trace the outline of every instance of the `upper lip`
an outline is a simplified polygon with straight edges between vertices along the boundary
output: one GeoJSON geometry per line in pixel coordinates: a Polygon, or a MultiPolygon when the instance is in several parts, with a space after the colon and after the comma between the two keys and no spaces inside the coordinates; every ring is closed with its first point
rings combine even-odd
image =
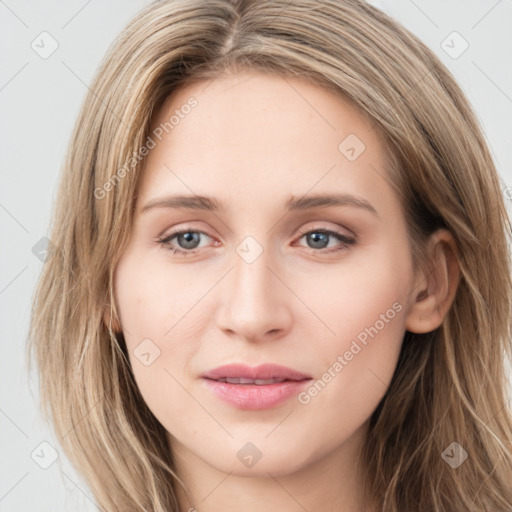
{"type": "Polygon", "coordinates": [[[259,379],[282,379],[298,381],[312,378],[310,376],[303,373],[281,365],[273,364],[263,364],[256,367],[251,367],[244,364],[228,364],[216,368],[203,374],[201,377],[216,380],[226,378],[245,378],[254,380],[259,379]]]}

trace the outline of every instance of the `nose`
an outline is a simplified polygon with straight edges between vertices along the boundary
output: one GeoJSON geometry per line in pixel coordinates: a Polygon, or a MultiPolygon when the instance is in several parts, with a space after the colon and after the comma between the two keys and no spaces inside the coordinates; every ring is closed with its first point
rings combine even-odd
{"type": "Polygon", "coordinates": [[[217,312],[217,326],[231,336],[254,342],[276,339],[285,335],[290,330],[292,322],[291,301],[294,296],[279,277],[279,272],[274,269],[275,265],[270,262],[266,250],[252,263],[247,262],[236,253],[234,260],[234,269],[227,275],[221,291],[223,299],[222,304],[217,312]]]}

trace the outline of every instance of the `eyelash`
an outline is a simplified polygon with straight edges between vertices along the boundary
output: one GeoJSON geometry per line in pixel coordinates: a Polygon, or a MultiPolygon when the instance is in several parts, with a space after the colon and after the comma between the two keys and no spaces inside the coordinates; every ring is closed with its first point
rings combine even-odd
{"type": "MultiPolygon", "coordinates": [[[[343,243],[341,247],[333,250],[328,250],[322,249],[318,250],[311,248],[307,248],[310,252],[324,254],[329,253],[336,253],[349,250],[356,242],[355,240],[335,231],[326,229],[311,229],[313,230],[306,231],[298,230],[301,234],[299,240],[308,234],[315,233],[319,233],[335,237],[338,240],[343,243]]],[[[157,242],[175,254],[179,254],[182,256],[194,255],[197,250],[191,250],[187,251],[173,247],[170,243],[171,240],[182,234],[191,233],[196,233],[203,234],[209,237],[209,235],[202,231],[191,229],[182,229],[182,230],[174,232],[164,237],[157,239],[157,242]]]]}

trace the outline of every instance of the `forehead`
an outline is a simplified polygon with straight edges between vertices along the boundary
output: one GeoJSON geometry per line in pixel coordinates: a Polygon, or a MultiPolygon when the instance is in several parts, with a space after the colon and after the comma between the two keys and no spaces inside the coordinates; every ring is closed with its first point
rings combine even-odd
{"type": "Polygon", "coordinates": [[[154,117],[153,128],[166,123],[174,115],[172,131],[177,132],[195,128],[211,130],[211,136],[222,130],[222,134],[229,134],[240,140],[249,133],[254,137],[256,129],[266,126],[267,130],[260,134],[262,140],[271,141],[276,132],[281,132],[281,139],[302,133],[337,131],[349,128],[363,136],[369,127],[369,121],[340,93],[338,94],[306,79],[286,77],[281,75],[248,70],[238,74],[223,75],[215,79],[202,81],[181,85],[168,96],[154,117]],[[198,104],[192,109],[188,108],[187,104],[193,99],[198,104]],[[294,124],[298,120],[308,122],[304,125],[298,126],[294,124]]]}
{"type": "Polygon", "coordinates": [[[245,198],[247,207],[253,199],[279,193],[286,197],[303,195],[314,188],[316,193],[328,189],[361,195],[386,184],[384,145],[379,135],[360,112],[341,96],[307,80],[257,72],[245,72],[181,86],[168,97],[156,113],[152,122],[152,133],[160,127],[161,137],[147,158],[139,196],[148,199],[163,191],[245,198]]]}

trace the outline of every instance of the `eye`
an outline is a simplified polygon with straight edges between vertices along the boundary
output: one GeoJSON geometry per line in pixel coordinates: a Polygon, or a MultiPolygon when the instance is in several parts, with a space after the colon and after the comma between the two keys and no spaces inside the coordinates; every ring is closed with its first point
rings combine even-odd
{"type": "Polygon", "coordinates": [[[157,240],[158,243],[169,249],[175,254],[179,254],[185,256],[193,254],[198,247],[201,235],[211,238],[204,232],[191,229],[182,229],[184,230],[177,231],[157,240]],[[175,247],[171,242],[175,238],[180,247],[175,247]]]}
{"type": "Polygon", "coordinates": [[[309,249],[313,250],[313,252],[321,252],[316,249],[325,249],[329,245],[330,239],[335,238],[338,242],[342,242],[340,246],[331,250],[325,251],[329,253],[347,250],[353,245],[355,244],[356,240],[347,236],[332,230],[324,229],[315,229],[308,231],[299,230],[303,236],[298,239],[306,238],[308,244],[310,244],[309,249]]]}
{"type": "MultiPolygon", "coordinates": [[[[306,238],[310,245],[308,249],[313,252],[325,252],[330,253],[347,250],[356,243],[356,240],[335,231],[326,229],[315,229],[308,231],[299,230],[302,235],[299,239],[306,238]],[[331,238],[336,240],[342,244],[338,247],[330,250],[324,251],[329,245],[331,238]]],[[[185,256],[194,254],[199,247],[202,235],[212,238],[204,232],[192,229],[185,228],[158,239],[157,242],[174,253],[185,256]],[[175,238],[177,246],[172,242],[175,238]]]]}

